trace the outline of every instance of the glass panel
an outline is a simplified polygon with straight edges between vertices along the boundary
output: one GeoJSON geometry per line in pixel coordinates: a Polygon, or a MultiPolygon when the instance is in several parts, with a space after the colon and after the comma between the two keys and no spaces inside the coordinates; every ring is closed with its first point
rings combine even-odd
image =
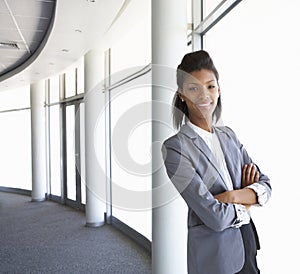
{"type": "Polygon", "coordinates": [[[210,14],[223,0],[203,0],[204,4],[204,18],[210,14]]]}
{"type": "Polygon", "coordinates": [[[84,93],[84,58],[81,58],[79,62],[78,61],[77,70],[77,94],[84,93]]]}
{"type": "Polygon", "coordinates": [[[192,9],[192,0],[187,0],[187,17],[188,29],[188,33],[189,35],[192,31],[191,28],[193,27],[191,26],[193,22],[192,9]]]}
{"type": "Polygon", "coordinates": [[[59,102],[59,76],[55,76],[50,78],[50,103],[54,103],[59,102]]]}
{"type": "Polygon", "coordinates": [[[151,108],[149,102],[151,102],[151,88],[143,87],[133,87],[129,89],[125,88],[126,92],[114,93],[112,100],[111,108],[112,150],[112,193],[113,215],[151,240],[151,163],[151,108]]]}
{"type": "Polygon", "coordinates": [[[81,166],[80,166],[81,186],[81,202],[82,204],[86,204],[86,186],[85,167],[85,136],[84,117],[84,103],[81,103],[80,106],[79,110],[80,112],[80,162],[81,166]]]}
{"type": "Polygon", "coordinates": [[[8,90],[0,92],[0,111],[4,110],[15,109],[30,107],[30,87],[29,85],[11,90],[8,90]]]}
{"type": "Polygon", "coordinates": [[[75,96],[75,92],[76,90],[75,86],[76,82],[75,73],[75,68],[73,67],[67,71],[65,75],[66,91],[66,98],[70,97],[75,96]]]}
{"type": "Polygon", "coordinates": [[[187,0],[187,17],[188,29],[187,33],[188,35],[192,33],[192,25],[193,21],[192,14],[192,0],[187,0]]]}
{"type": "Polygon", "coordinates": [[[60,152],[61,147],[60,146],[60,130],[59,105],[55,105],[55,106],[50,107],[50,167],[51,173],[50,171],[51,176],[50,189],[50,193],[57,196],[61,196],[61,179],[60,152]]]}
{"type": "Polygon", "coordinates": [[[71,105],[66,107],[66,123],[67,155],[67,198],[75,201],[76,199],[76,178],[75,151],[75,118],[75,105],[71,105]]]}
{"type": "MultiPolygon", "coordinates": [[[[151,164],[151,109],[147,103],[151,102],[151,90],[149,87],[150,80],[146,81],[139,77],[139,78],[112,91],[111,110],[112,158],[112,201],[113,205],[112,214],[117,218],[149,239],[151,239],[151,168],[139,170],[143,165],[151,164]],[[140,118],[141,124],[136,124],[132,125],[132,111],[135,118],[140,118]],[[116,135],[116,132],[121,128],[125,130],[116,135]],[[125,142],[127,143],[120,148],[119,144],[125,142]],[[139,85],[133,86],[136,81],[139,85]],[[145,204],[138,202],[142,200],[145,204]],[[134,166],[129,166],[131,162],[134,166]],[[142,112],[140,107],[143,107],[142,112]]],[[[112,84],[115,79],[121,80],[151,63],[151,14],[150,9],[151,5],[151,1],[147,1],[147,6],[142,9],[136,10],[138,22],[111,47],[111,62],[112,84]]]]}
{"type": "Polygon", "coordinates": [[[1,127],[0,142],[0,166],[1,164],[0,183],[1,186],[31,190],[32,188],[31,165],[31,114],[30,110],[24,110],[20,111],[17,111],[5,113],[0,113],[0,123],[1,127]]]}
{"type": "Polygon", "coordinates": [[[111,50],[112,54],[111,61],[111,73],[114,74],[120,71],[125,72],[122,74],[124,78],[128,73],[133,71],[129,69],[135,68],[139,66],[144,66],[151,63],[151,28],[150,13],[145,15],[145,19],[137,24],[116,43],[112,46],[111,50]]]}
{"type": "Polygon", "coordinates": [[[240,0],[227,0],[225,1],[221,1],[220,5],[219,5],[208,15],[204,17],[204,21],[200,24],[195,25],[195,31],[200,34],[204,34],[205,33],[210,29],[219,21],[229,12],[237,5],[242,1],[240,0]]]}
{"type": "Polygon", "coordinates": [[[187,21],[188,23],[192,23],[192,0],[187,0],[187,21]]]}
{"type": "Polygon", "coordinates": [[[288,224],[296,218],[294,209],[298,208],[300,188],[298,181],[298,156],[300,152],[300,132],[298,128],[300,115],[298,82],[300,67],[300,40],[297,35],[300,22],[299,12],[300,6],[300,1],[288,1],[288,5],[280,1],[266,0],[266,1],[253,0],[243,1],[206,35],[206,48],[214,59],[220,74],[220,81],[223,104],[223,117],[225,124],[233,128],[255,162],[259,164],[261,170],[271,177],[271,182],[275,190],[269,203],[263,208],[251,208],[252,216],[255,221],[260,238],[262,248],[258,254],[259,265],[262,273],[296,273],[298,268],[298,256],[295,252],[288,255],[283,254],[284,250],[291,250],[295,244],[295,239],[299,239],[296,226],[274,226],[274,220],[279,220],[283,224],[288,224]],[[280,247],[281,252],[274,248],[274,235],[285,235],[276,239],[276,245],[280,247]],[[289,188],[285,201],[283,192],[289,188]]]}

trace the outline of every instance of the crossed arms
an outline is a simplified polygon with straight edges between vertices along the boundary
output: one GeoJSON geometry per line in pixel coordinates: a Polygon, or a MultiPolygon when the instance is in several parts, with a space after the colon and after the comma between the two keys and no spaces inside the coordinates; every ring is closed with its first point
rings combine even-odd
{"type": "Polygon", "coordinates": [[[219,202],[226,203],[241,204],[245,205],[247,209],[249,209],[251,205],[258,204],[258,200],[257,193],[251,188],[249,188],[249,186],[259,181],[259,177],[260,175],[259,171],[257,171],[256,167],[254,164],[250,163],[250,164],[244,166],[242,172],[242,189],[228,191],[218,194],[214,196],[219,202]]]}

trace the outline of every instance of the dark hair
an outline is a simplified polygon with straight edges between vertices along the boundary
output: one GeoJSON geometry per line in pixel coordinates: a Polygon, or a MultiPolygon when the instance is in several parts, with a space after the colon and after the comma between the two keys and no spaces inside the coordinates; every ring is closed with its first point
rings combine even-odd
{"type": "MultiPolygon", "coordinates": [[[[177,79],[177,83],[178,89],[183,89],[183,84],[186,78],[191,72],[198,71],[205,69],[212,71],[215,75],[218,82],[219,80],[219,75],[217,70],[214,65],[213,61],[207,52],[202,50],[186,54],[177,68],[177,73],[176,75],[177,79]]],[[[175,128],[179,129],[183,122],[184,116],[189,117],[188,109],[186,103],[181,101],[179,97],[179,91],[177,90],[173,99],[173,122],[175,128]]],[[[221,104],[221,97],[219,96],[216,108],[213,115],[216,123],[220,119],[222,107],[221,104]]]]}

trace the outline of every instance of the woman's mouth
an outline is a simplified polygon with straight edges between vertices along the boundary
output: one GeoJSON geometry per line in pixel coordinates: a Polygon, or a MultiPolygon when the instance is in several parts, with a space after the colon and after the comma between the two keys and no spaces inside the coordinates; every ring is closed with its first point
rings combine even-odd
{"type": "Polygon", "coordinates": [[[211,101],[209,102],[197,104],[198,107],[202,107],[201,108],[210,106],[212,102],[211,101]]]}

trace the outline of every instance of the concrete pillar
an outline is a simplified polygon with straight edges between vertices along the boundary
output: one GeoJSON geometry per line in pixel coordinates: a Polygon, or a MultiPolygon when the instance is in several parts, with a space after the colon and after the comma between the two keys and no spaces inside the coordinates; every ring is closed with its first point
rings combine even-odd
{"type": "Polygon", "coordinates": [[[47,181],[46,168],[46,132],[45,109],[45,82],[43,81],[36,82],[38,83],[31,84],[30,89],[31,114],[31,118],[32,154],[32,201],[44,201],[46,192],[47,181]]]}
{"type": "Polygon", "coordinates": [[[153,145],[152,150],[153,173],[152,180],[152,201],[153,205],[152,222],[152,270],[154,274],[164,274],[168,273],[177,274],[182,274],[187,273],[186,256],[187,244],[187,208],[183,200],[167,177],[161,158],[160,148],[163,141],[169,136],[175,132],[172,129],[171,109],[173,95],[176,90],[176,69],[183,56],[187,51],[187,23],[186,14],[187,5],[186,0],[152,0],[152,96],[152,141],[153,145]],[[156,163],[160,163],[158,167],[156,163]]]}
{"type": "Polygon", "coordinates": [[[99,154],[105,154],[105,151],[98,151],[103,147],[104,139],[99,138],[95,138],[95,136],[99,136],[97,133],[97,124],[99,116],[100,116],[105,99],[105,95],[103,92],[101,82],[104,77],[104,53],[100,50],[95,49],[88,52],[85,56],[84,66],[85,88],[85,143],[86,189],[86,225],[92,227],[98,227],[104,225],[104,215],[106,207],[106,181],[104,172],[99,162],[99,154]]]}

